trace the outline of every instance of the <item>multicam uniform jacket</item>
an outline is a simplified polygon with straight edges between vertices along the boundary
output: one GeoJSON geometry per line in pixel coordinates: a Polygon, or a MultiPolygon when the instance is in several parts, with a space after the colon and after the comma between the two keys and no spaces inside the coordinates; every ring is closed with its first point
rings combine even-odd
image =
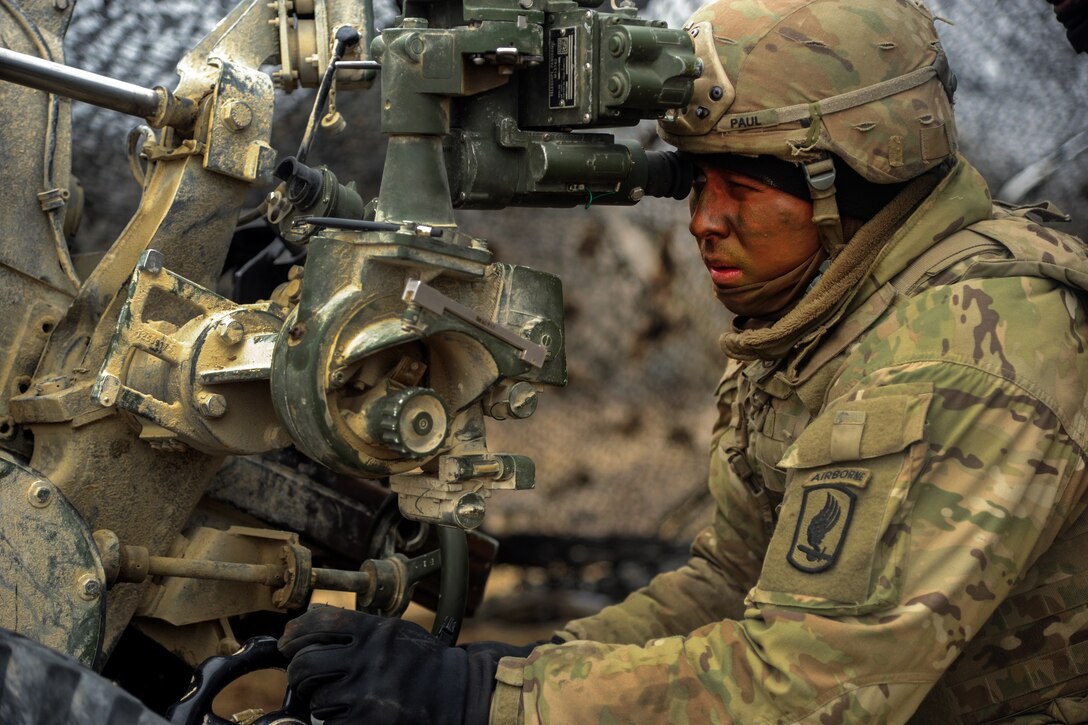
{"type": "MultiPolygon", "coordinates": [[[[821,325],[783,360],[729,364],[719,391],[721,414],[712,445],[709,484],[717,505],[714,523],[696,538],[688,566],[662,575],[618,605],[566,626],[567,644],[540,646],[528,657],[501,660],[491,722],[598,723],[842,723],[991,721],[1088,688],[1088,657],[1078,646],[1088,633],[1083,557],[1088,521],[1077,521],[1085,508],[1088,376],[1088,254],[1082,242],[993,205],[978,172],[962,160],[897,231],[837,323],[821,325]]],[[[1017,722],[1075,722],[1070,698],[1017,722]]]]}

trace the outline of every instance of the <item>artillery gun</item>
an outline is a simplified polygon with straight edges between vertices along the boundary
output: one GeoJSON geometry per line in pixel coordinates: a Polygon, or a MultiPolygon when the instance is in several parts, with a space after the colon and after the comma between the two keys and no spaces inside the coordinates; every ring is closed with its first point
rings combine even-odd
{"type": "MultiPolygon", "coordinates": [[[[484,421],[529,418],[542,386],[566,383],[562,285],[553,275],[493,260],[488,243],[458,228],[453,209],[636,203],[645,196],[686,197],[692,173],[682,159],[597,130],[684,114],[701,70],[690,36],[643,18],[627,0],[602,11],[602,0],[405,0],[395,26],[376,33],[370,0],[244,0],[180,61],[178,87],[148,89],[66,67],[61,45],[73,5],[0,0],[8,47],[0,52],[0,177],[10,194],[0,210],[0,292],[7,302],[0,365],[0,491],[6,510],[0,528],[0,626],[101,670],[127,628],[137,629],[193,666],[239,649],[232,622],[256,612],[290,613],[324,590],[347,592],[355,605],[395,616],[402,612],[420,579],[439,573],[435,635],[455,643],[469,593],[466,533],[480,526],[493,491],[532,489],[536,470],[527,456],[489,451],[484,421]],[[104,256],[85,270],[73,263],[67,242],[78,230],[79,194],[70,174],[70,98],[146,119],[131,139],[131,163],[143,190],[139,208],[104,256]],[[318,128],[344,125],[329,97],[370,87],[377,77],[387,155],[378,198],[366,202],[331,169],[306,164],[318,128]],[[239,219],[263,218],[299,258],[266,298],[241,302],[216,289],[239,219]],[[309,123],[295,155],[279,159],[270,142],[276,91],[317,88],[309,123]],[[255,189],[267,195],[257,211],[242,209],[255,189]],[[407,553],[393,550],[397,531],[411,541],[407,553]],[[417,527],[407,538],[398,518],[417,527]]],[[[223,679],[276,658],[265,640],[200,670],[204,686],[174,716],[200,718],[223,679]]]]}

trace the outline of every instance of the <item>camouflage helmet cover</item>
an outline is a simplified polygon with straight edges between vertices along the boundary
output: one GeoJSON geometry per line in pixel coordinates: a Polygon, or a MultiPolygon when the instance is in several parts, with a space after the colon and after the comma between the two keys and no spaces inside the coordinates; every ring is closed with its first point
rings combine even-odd
{"type": "Polygon", "coordinates": [[[874,184],[905,181],[924,173],[956,152],[956,135],[951,99],[955,81],[945,59],[930,14],[920,0],[719,0],[703,6],[685,25],[705,66],[689,108],[668,114],[659,126],[659,135],[679,149],[693,153],[732,153],[773,156],[805,164],[833,153],[874,184]]]}

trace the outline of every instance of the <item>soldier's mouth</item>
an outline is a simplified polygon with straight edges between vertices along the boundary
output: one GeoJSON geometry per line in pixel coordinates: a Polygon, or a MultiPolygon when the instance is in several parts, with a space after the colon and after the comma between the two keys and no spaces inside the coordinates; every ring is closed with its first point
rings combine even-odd
{"type": "Polygon", "coordinates": [[[744,274],[741,269],[734,266],[707,264],[712,280],[716,286],[728,286],[736,284],[744,274]]]}

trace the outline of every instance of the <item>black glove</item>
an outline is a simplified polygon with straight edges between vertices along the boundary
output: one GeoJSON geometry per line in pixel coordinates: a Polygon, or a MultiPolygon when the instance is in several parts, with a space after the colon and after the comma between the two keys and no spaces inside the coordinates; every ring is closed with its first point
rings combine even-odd
{"type": "Polygon", "coordinates": [[[1047,0],[1053,5],[1057,19],[1067,28],[1067,36],[1070,43],[1077,52],[1088,52],[1088,0],[1047,0]]]}
{"type": "Polygon", "coordinates": [[[403,724],[487,725],[498,660],[505,656],[526,656],[538,643],[519,647],[496,642],[480,642],[458,647],[446,647],[423,628],[411,622],[324,606],[315,608],[289,622],[278,647],[291,661],[287,669],[290,685],[302,700],[309,702],[313,716],[332,725],[364,722],[368,725],[403,724]]]}

